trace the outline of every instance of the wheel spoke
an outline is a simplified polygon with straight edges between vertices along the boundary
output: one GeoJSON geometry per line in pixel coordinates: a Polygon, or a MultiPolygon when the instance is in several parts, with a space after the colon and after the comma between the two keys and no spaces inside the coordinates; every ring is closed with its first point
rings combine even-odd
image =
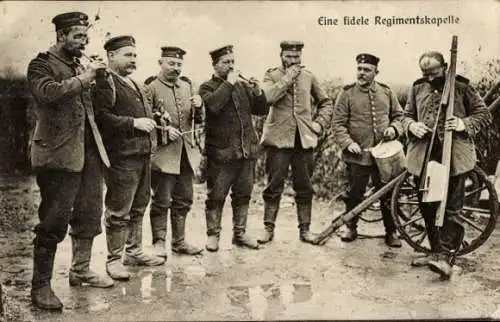
{"type": "Polygon", "coordinates": [[[460,214],[458,214],[458,217],[465,222],[477,230],[482,233],[483,231],[483,229],[481,228],[472,221],[464,216],[460,214]]]}
{"type": "Polygon", "coordinates": [[[478,213],[485,214],[490,214],[490,210],[486,209],[470,207],[466,206],[465,207],[464,205],[463,210],[466,210],[478,213]]]}
{"type": "Polygon", "coordinates": [[[464,199],[465,199],[477,193],[482,191],[484,188],[485,187],[481,187],[479,188],[478,188],[469,192],[468,192],[465,194],[464,199]]]}
{"type": "Polygon", "coordinates": [[[427,232],[424,228],[423,233],[419,240],[417,240],[417,243],[420,244],[423,242],[427,235],[427,232]]]}
{"type": "Polygon", "coordinates": [[[426,232],[424,231],[419,231],[415,233],[409,235],[409,236],[413,241],[413,237],[414,238],[426,232]]]}
{"type": "Polygon", "coordinates": [[[417,205],[417,206],[419,205],[418,201],[399,201],[397,202],[401,205],[417,205]]]}
{"type": "MultiPolygon", "coordinates": [[[[403,228],[418,221],[423,219],[423,217],[419,216],[421,217],[416,217],[412,219],[401,225],[402,228],[403,226],[403,228]]],[[[415,212],[410,216],[411,219],[415,213],[415,212]]]]}

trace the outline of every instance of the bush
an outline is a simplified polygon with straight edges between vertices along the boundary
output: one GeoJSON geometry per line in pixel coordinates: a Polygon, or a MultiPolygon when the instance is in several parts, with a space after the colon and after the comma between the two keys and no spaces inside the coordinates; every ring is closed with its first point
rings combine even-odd
{"type": "MultiPolygon", "coordinates": [[[[498,160],[500,159],[500,151],[499,147],[500,137],[500,125],[498,121],[500,114],[500,110],[498,108],[492,111],[493,122],[492,123],[488,130],[480,134],[476,139],[479,162],[479,164],[487,174],[494,174],[498,160]]],[[[500,81],[500,59],[491,59],[481,66],[484,70],[481,71],[481,75],[477,81],[472,80],[472,85],[479,93],[483,98],[489,90],[497,83],[500,81]]],[[[500,95],[498,92],[493,95],[492,99],[487,101],[486,104],[488,105],[500,95]]]]}
{"type": "Polygon", "coordinates": [[[34,108],[34,101],[30,93],[26,78],[16,74],[7,68],[0,80],[0,127],[2,130],[0,136],[0,172],[8,172],[25,171],[30,168],[29,159],[29,142],[30,142],[35,123],[34,108]]]}

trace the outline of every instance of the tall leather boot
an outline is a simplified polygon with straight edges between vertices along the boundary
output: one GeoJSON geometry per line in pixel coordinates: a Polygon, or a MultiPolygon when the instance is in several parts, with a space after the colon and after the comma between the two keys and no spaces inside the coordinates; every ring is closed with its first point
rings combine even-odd
{"type": "MultiPolygon", "coordinates": [[[[357,239],[358,235],[357,229],[357,225],[359,218],[360,217],[356,217],[351,220],[352,221],[347,222],[345,226],[343,231],[340,236],[341,237],[341,241],[346,242],[351,242],[357,239]]],[[[351,200],[347,197],[346,196],[343,200],[345,204],[345,209],[346,213],[353,209],[355,207],[355,203],[350,201],[351,200]]]]}
{"type": "Polygon", "coordinates": [[[232,243],[235,245],[252,249],[258,249],[259,245],[257,241],[247,235],[246,231],[246,227],[248,214],[249,205],[247,204],[245,205],[233,206],[233,234],[232,243]]]}
{"type": "Polygon", "coordinates": [[[179,254],[196,255],[201,253],[204,249],[191,245],[185,241],[185,224],[188,211],[184,210],[176,209],[171,209],[171,220],[172,234],[171,247],[172,251],[179,254]]]}
{"type": "Polygon", "coordinates": [[[265,202],[264,217],[264,225],[265,227],[263,235],[257,241],[261,244],[265,244],[272,241],[274,237],[274,233],[275,223],[279,209],[279,202],[265,202]]]}
{"type": "Polygon", "coordinates": [[[36,244],[35,241],[33,261],[33,270],[31,294],[32,304],[39,308],[47,310],[61,310],[64,306],[52,290],[50,282],[52,277],[54,261],[57,245],[53,247],[48,247],[36,244]]]}
{"type": "Polygon", "coordinates": [[[166,244],[167,225],[168,217],[168,209],[161,209],[152,205],[150,213],[150,221],[151,225],[152,235],[153,255],[161,257],[167,259],[166,244]]]}
{"type": "Polygon", "coordinates": [[[388,247],[398,248],[402,247],[402,244],[397,233],[395,224],[389,207],[389,200],[381,200],[381,209],[385,231],[386,232],[385,237],[385,242],[388,247]]]}
{"type": "Polygon", "coordinates": [[[421,203],[421,210],[424,221],[431,252],[423,256],[412,259],[411,266],[417,267],[428,266],[430,261],[437,260],[441,248],[440,245],[440,236],[438,228],[435,225],[435,218],[434,214],[436,210],[435,207],[421,203]]]}
{"type": "Polygon", "coordinates": [[[103,288],[113,287],[114,283],[113,280],[106,276],[101,276],[90,270],[90,265],[93,241],[93,238],[85,239],[79,238],[72,236],[72,261],[69,276],[69,284],[72,286],[78,286],[85,283],[92,287],[103,288]]]}
{"type": "Polygon", "coordinates": [[[446,280],[450,278],[452,273],[452,266],[456,252],[460,249],[465,233],[464,227],[450,215],[446,213],[441,233],[440,234],[441,240],[441,250],[437,257],[429,261],[428,266],[431,270],[441,275],[441,278],[446,280]]]}
{"type": "Polygon", "coordinates": [[[157,266],[161,265],[165,263],[165,259],[157,256],[152,256],[145,253],[142,248],[142,217],[138,217],[136,218],[132,218],[129,222],[128,229],[128,234],[125,245],[125,254],[123,262],[124,265],[141,266],[157,266]]]}
{"type": "Polygon", "coordinates": [[[299,225],[299,229],[300,231],[299,236],[301,241],[313,244],[316,236],[310,232],[309,228],[310,228],[311,217],[312,209],[312,203],[297,203],[297,213],[299,225]]]}
{"type": "Polygon", "coordinates": [[[216,252],[219,248],[219,240],[221,228],[221,221],[223,209],[223,205],[218,205],[213,208],[205,210],[207,231],[207,236],[208,236],[206,244],[206,249],[211,252],[216,252]]]}
{"type": "Polygon", "coordinates": [[[127,227],[119,226],[115,226],[111,227],[106,227],[106,236],[108,252],[106,264],[106,270],[108,274],[112,279],[117,280],[127,280],[130,278],[130,274],[121,262],[123,254],[123,251],[127,234],[127,227]]]}

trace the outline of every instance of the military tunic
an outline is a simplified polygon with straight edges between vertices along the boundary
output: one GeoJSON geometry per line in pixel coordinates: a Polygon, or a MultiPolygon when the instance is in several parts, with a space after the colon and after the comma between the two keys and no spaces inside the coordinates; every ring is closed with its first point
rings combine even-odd
{"type": "MultiPolygon", "coordinates": [[[[479,132],[485,130],[491,122],[491,115],[477,92],[469,84],[468,80],[461,76],[457,76],[455,87],[455,98],[454,115],[462,119],[465,126],[465,132],[454,132],[453,137],[451,164],[451,175],[457,175],[472,170],[477,161],[474,139],[479,132]]],[[[404,113],[404,128],[408,134],[407,163],[409,172],[416,175],[420,175],[424,160],[426,147],[430,140],[430,134],[421,140],[417,138],[407,129],[412,122],[424,122],[428,127],[433,128],[436,119],[444,85],[444,81],[439,84],[434,84],[426,80],[426,78],[422,78],[414,82],[408,96],[408,101],[404,113]]],[[[438,141],[442,143],[444,136],[444,119],[445,111],[442,111],[438,125],[437,134],[438,141]]]]}
{"type": "Polygon", "coordinates": [[[382,140],[384,131],[391,125],[395,130],[398,135],[404,134],[401,122],[403,118],[403,110],[400,105],[397,98],[391,89],[385,85],[374,81],[367,89],[356,84],[352,84],[344,87],[343,91],[339,94],[334,111],[333,120],[334,133],[339,146],[342,151],[344,161],[348,163],[354,163],[367,166],[373,164],[373,159],[369,151],[364,151],[357,156],[346,149],[351,143],[356,142],[363,149],[371,148],[377,144],[382,140]]]}
{"type": "Polygon", "coordinates": [[[92,238],[101,232],[103,164],[109,166],[109,160],[95,121],[90,92],[91,83],[77,76],[84,70],[77,60],[69,56],[61,49],[54,46],[45,53],[41,53],[29,63],[27,76],[30,87],[37,104],[35,108],[37,119],[31,152],[32,167],[37,171],[37,182],[40,187],[41,201],[39,212],[40,222],[35,229],[37,235],[35,245],[43,244],[47,247],[55,247],[66,235],[68,224],[72,226],[69,234],[81,238],[92,238]]]}
{"type": "Polygon", "coordinates": [[[301,146],[305,149],[315,148],[318,140],[318,136],[312,129],[312,122],[314,121],[320,124],[323,130],[328,127],[332,116],[332,102],[320,86],[318,81],[314,75],[309,70],[303,70],[295,80],[289,80],[285,75],[285,70],[282,66],[268,70],[265,74],[263,82],[263,89],[271,108],[264,125],[261,143],[266,146],[272,146],[278,148],[291,148],[295,147],[295,136],[297,131],[300,138],[301,146]],[[313,99],[317,106],[317,114],[313,115],[312,105],[313,99]]]}
{"type": "MultiPolygon", "coordinates": [[[[169,125],[177,129],[181,132],[190,131],[192,126],[192,121],[194,117],[195,124],[201,124],[204,120],[204,113],[203,108],[198,109],[192,108],[190,97],[195,94],[190,83],[179,78],[173,85],[164,81],[158,77],[146,87],[146,94],[151,104],[153,113],[158,112],[162,113],[167,112],[171,118],[171,122],[169,125]]],[[[179,140],[169,142],[158,146],[152,158],[152,168],[163,173],[176,174],[180,174],[181,160],[182,150],[185,149],[191,169],[195,169],[199,164],[201,156],[195,142],[193,142],[191,133],[183,135],[179,140]]]]}

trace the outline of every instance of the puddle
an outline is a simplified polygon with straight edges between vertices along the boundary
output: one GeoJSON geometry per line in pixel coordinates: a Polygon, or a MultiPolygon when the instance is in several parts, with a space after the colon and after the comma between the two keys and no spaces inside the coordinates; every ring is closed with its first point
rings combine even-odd
{"type": "Polygon", "coordinates": [[[121,295],[128,297],[139,297],[143,303],[149,303],[155,298],[168,296],[169,293],[180,293],[186,291],[187,287],[196,286],[206,275],[206,271],[203,266],[195,265],[190,265],[175,271],[168,270],[150,271],[145,271],[141,272],[129,281],[125,283],[121,286],[121,295]]]}
{"type": "Polygon", "coordinates": [[[259,320],[276,318],[278,314],[285,311],[289,308],[296,304],[308,302],[312,298],[313,292],[311,284],[306,282],[288,282],[290,283],[272,284],[274,283],[250,286],[232,286],[227,289],[227,296],[232,306],[238,307],[244,309],[251,318],[259,320]]]}
{"type": "Polygon", "coordinates": [[[69,303],[65,303],[65,309],[72,310],[83,310],[91,312],[95,312],[108,310],[110,308],[110,304],[106,298],[93,293],[86,290],[79,290],[75,291],[72,291],[71,297],[69,303]]]}

